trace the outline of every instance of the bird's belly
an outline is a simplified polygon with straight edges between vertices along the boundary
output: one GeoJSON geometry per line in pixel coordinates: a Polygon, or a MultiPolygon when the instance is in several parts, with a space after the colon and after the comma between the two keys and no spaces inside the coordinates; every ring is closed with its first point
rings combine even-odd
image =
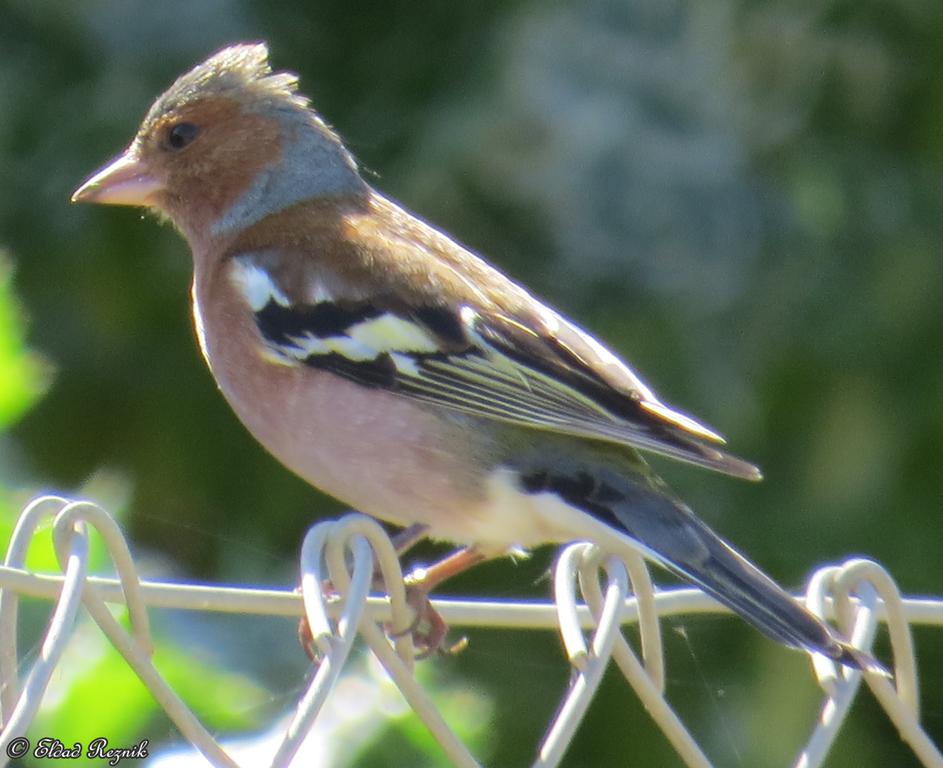
{"type": "Polygon", "coordinates": [[[249,396],[260,389],[248,387],[244,375],[236,382],[218,382],[241,421],[278,460],[304,479],[357,510],[398,525],[426,524],[432,537],[465,545],[476,544],[491,556],[515,547],[532,548],[542,544],[588,537],[587,515],[568,506],[551,494],[528,494],[521,490],[512,469],[491,467],[481,454],[487,451],[486,438],[469,423],[455,422],[399,396],[365,388],[323,371],[283,366],[274,380],[270,371],[265,375],[271,391],[262,402],[249,396]]]}
{"type": "Polygon", "coordinates": [[[247,400],[241,382],[231,387],[223,386],[224,393],[245,425],[276,458],[304,479],[357,510],[397,524],[424,523],[436,527],[440,520],[459,513],[464,506],[476,504],[480,489],[462,447],[473,443],[455,424],[400,397],[388,393],[367,389],[323,371],[285,368],[279,372],[277,392],[262,410],[247,400]]]}
{"type": "Polygon", "coordinates": [[[550,494],[524,494],[512,470],[497,466],[492,438],[495,423],[449,413],[379,389],[367,388],[327,372],[299,364],[281,365],[266,357],[251,317],[239,311],[203,325],[195,304],[198,333],[205,356],[222,391],[239,418],[260,443],[282,463],[305,480],[360,512],[400,525],[419,523],[429,526],[431,537],[463,544],[477,544],[492,555],[516,546],[530,548],[541,544],[584,538],[587,516],[550,494]]]}
{"type": "Polygon", "coordinates": [[[197,276],[194,292],[194,315],[202,350],[224,396],[253,436],[277,459],[308,482],[361,512],[398,524],[424,523],[432,526],[478,501],[482,491],[471,455],[483,451],[483,435],[452,418],[381,389],[369,389],[330,373],[300,364],[288,365],[276,363],[267,355],[254,320],[229,280],[216,281],[214,302],[203,294],[214,290],[197,276]]]}

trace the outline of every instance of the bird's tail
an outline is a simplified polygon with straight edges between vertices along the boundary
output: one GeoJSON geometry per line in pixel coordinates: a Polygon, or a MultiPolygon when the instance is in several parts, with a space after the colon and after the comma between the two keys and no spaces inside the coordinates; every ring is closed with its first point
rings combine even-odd
{"type": "Polygon", "coordinates": [[[594,468],[568,477],[539,472],[542,489],[555,492],[571,504],[623,533],[640,546],[649,557],[686,580],[692,582],[772,639],[788,646],[820,653],[836,661],[854,668],[883,671],[880,665],[865,654],[842,641],[830,627],[815,616],[752,563],[733,549],[652,476],[594,468]]]}

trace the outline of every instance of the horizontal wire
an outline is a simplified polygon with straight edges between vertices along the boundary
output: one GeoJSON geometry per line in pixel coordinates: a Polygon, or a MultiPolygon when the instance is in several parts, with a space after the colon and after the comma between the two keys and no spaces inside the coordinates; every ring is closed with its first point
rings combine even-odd
{"type": "MultiPolygon", "coordinates": [[[[392,646],[382,627],[405,627],[414,619],[394,544],[377,522],[359,513],[317,524],[308,532],[301,553],[301,586],[297,589],[140,581],[123,537],[112,517],[93,504],[45,496],[30,503],[20,516],[0,572],[0,693],[0,768],[7,745],[26,731],[68,637],[79,600],[185,736],[216,768],[236,768],[237,764],[162,677],[152,661],[146,607],[296,618],[306,615],[312,642],[321,656],[316,673],[307,686],[272,761],[273,768],[287,768],[306,739],[346,661],[357,635],[366,641],[453,766],[481,768],[413,675],[415,637],[407,631],[395,634],[392,646]],[[16,644],[16,602],[21,597],[57,600],[41,655],[19,689],[16,644]],[[68,582],[64,574],[35,573],[23,567],[30,540],[40,522],[52,517],[57,557],[64,568],[82,565],[82,583],[68,582]],[[87,576],[88,528],[97,529],[108,549],[114,568],[123,579],[87,576]],[[131,631],[121,628],[103,602],[128,605],[131,631]],[[384,586],[367,597],[377,573],[384,586]]],[[[525,601],[440,598],[431,604],[448,626],[559,631],[574,673],[531,768],[558,768],[612,659],[687,768],[706,768],[711,763],[666,699],[660,616],[732,613],[698,589],[680,587],[656,591],[641,556],[605,559],[598,548],[585,543],[566,546],[554,567],[554,600],[525,601]],[[627,643],[618,626],[639,623],[641,656],[627,643]]],[[[922,765],[943,768],[943,756],[920,725],[918,681],[910,625],[943,625],[943,599],[932,597],[902,599],[892,577],[876,562],[859,558],[816,569],[802,602],[820,618],[833,618],[865,661],[878,620],[887,623],[892,647],[894,684],[880,663],[853,670],[819,654],[813,654],[813,669],[825,696],[819,721],[795,764],[799,768],[820,768],[830,751],[863,680],[922,765]]]]}
{"type": "MultiPolygon", "coordinates": [[[[141,581],[141,591],[145,604],[157,608],[294,617],[300,617],[305,611],[300,593],[286,589],[184,584],[169,582],[141,581]]],[[[498,628],[559,630],[555,603],[548,601],[503,601],[451,598],[432,599],[433,605],[447,623],[454,626],[472,626],[498,628]]],[[[733,612],[696,589],[688,588],[674,588],[655,592],[655,605],[660,616],[689,614],[729,614],[733,612]]],[[[0,589],[9,589],[28,597],[55,599],[62,588],[64,576],[36,573],[0,565],[0,589]]],[[[904,598],[904,614],[909,624],[943,626],[943,598],[904,598]]],[[[105,602],[124,603],[124,597],[117,579],[92,576],[86,580],[98,589],[105,602]]],[[[375,621],[391,620],[389,601],[383,597],[369,597],[366,612],[375,621]]],[[[620,619],[624,624],[637,621],[636,601],[631,597],[625,603],[620,619]]],[[[579,611],[580,624],[587,629],[595,625],[588,609],[583,605],[579,611]]],[[[876,608],[878,620],[887,620],[883,604],[879,601],[876,608]]],[[[336,615],[340,615],[340,606],[335,606],[336,615]]]]}

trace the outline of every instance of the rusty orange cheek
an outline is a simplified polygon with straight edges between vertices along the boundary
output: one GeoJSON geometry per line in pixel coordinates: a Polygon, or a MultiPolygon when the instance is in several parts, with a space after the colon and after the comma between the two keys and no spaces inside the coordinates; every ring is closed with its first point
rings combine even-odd
{"type": "Polygon", "coordinates": [[[278,123],[259,114],[245,113],[238,102],[223,98],[207,98],[192,106],[163,117],[153,127],[151,139],[162,143],[166,133],[178,122],[191,122],[201,127],[201,135],[184,152],[165,155],[168,173],[179,196],[188,200],[187,187],[199,188],[200,204],[211,214],[220,214],[249,187],[261,170],[277,162],[281,152],[278,123]],[[212,179],[212,184],[206,184],[206,179],[212,179]]]}

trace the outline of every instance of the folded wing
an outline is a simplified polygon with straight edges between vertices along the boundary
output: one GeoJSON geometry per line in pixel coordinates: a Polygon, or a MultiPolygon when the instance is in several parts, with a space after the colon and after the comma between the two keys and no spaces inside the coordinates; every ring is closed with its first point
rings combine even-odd
{"type": "Polygon", "coordinates": [[[658,453],[735,476],[759,479],[756,467],[717,448],[723,438],[692,419],[665,406],[625,364],[587,334],[535,301],[531,317],[515,317],[501,311],[461,306],[411,306],[391,296],[351,300],[323,296],[314,304],[296,305],[275,290],[254,314],[268,354],[281,362],[327,370],[365,386],[383,388],[414,399],[480,417],[629,446],[658,453]]]}

